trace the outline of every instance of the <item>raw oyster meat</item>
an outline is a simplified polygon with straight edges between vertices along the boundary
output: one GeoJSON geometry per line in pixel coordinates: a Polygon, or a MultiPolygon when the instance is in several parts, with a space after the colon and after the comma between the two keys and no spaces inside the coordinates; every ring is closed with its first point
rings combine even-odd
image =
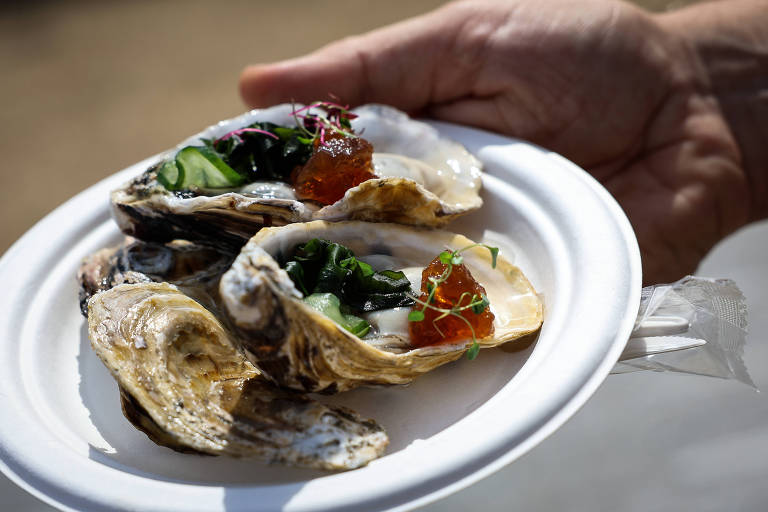
{"type": "MultiPolygon", "coordinates": [[[[220,282],[220,296],[244,354],[269,378],[281,386],[312,392],[333,392],[347,390],[361,385],[404,384],[438,366],[458,358],[468,349],[472,340],[413,348],[408,338],[407,311],[399,311],[399,321],[382,322],[362,338],[357,337],[326,316],[305,304],[302,295],[281,265],[297,245],[314,238],[324,239],[344,245],[373,267],[402,269],[411,275],[412,288],[418,289],[421,281],[421,270],[444,249],[461,249],[474,243],[463,236],[443,231],[388,224],[316,221],[277,228],[264,228],[248,242],[220,282]]],[[[538,330],[542,322],[542,302],[521,270],[499,255],[496,269],[492,269],[490,251],[477,247],[462,253],[477,281],[485,287],[494,319],[495,334],[477,341],[481,348],[492,347],[515,339],[538,330]]]]}
{"type": "Polygon", "coordinates": [[[362,419],[352,411],[336,407],[328,407],[303,395],[276,389],[238,352],[224,326],[207,310],[168,283],[121,284],[90,298],[88,320],[92,347],[119,383],[126,416],[156,442],[180,451],[257,458],[268,461],[322,469],[351,469],[364,465],[382,454],[388,442],[387,436],[374,421],[362,419]]]}
{"type": "MultiPolygon", "coordinates": [[[[442,226],[457,216],[480,207],[481,163],[457,143],[446,139],[430,126],[411,119],[404,113],[384,105],[366,105],[353,110],[358,117],[352,121],[353,128],[374,146],[373,161],[376,177],[349,189],[342,199],[325,207],[310,201],[297,200],[290,185],[283,183],[255,182],[233,190],[220,189],[201,191],[169,191],[157,181],[157,169],[162,161],[111,194],[114,217],[124,233],[146,240],[165,242],[175,239],[201,240],[238,249],[263,226],[276,226],[319,219],[333,221],[352,219],[381,222],[390,222],[435,227],[442,226]]],[[[203,138],[214,139],[257,121],[266,121],[285,126],[295,125],[293,105],[280,105],[269,109],[256,110],[212,126],[181,144],[179,148],[200,143],[203,138]]],[[[163,156],[172,157],[176,150],[163,156]]]]}

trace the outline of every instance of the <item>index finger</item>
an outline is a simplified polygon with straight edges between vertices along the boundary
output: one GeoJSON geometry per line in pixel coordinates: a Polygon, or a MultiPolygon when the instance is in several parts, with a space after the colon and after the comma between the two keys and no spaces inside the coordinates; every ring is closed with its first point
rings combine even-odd
{"type": "MultiPolygon", "coordinates": [[[[359,36],[350,37],[331,44],[309,55],[277,63],[249,66],[243,72],[240,79],[240,92],[245,102],[252,107],[262,107],[293,100],[304,103],[335,96],[343,103],[354,105],[372,102],[386,103],[407,111],[414,111],[464,92],[451,89],[453,83],[441,82],[441,65],[452,49],[451,41],[452,25],[456,25],[455,16],[446,14],[443,9],[402,22],[359,36]]],[[[466,80],[454,82],[462,89],[466,87],[466,80]]]]}

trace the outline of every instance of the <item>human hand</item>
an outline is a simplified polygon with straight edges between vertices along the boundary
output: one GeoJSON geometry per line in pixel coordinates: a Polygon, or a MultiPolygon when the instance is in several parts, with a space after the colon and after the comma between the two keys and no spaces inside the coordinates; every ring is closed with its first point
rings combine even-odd
{"type": "Polygon", "coordinates": [[[631,221],[640,243],[645,284],[671,281],[694,271],[700,260],[715,243],[749,219],[747,181],[740,163],[739,149],[689,46],[658,20],[630,5],[611,1],[519,0],[510,2],[479,2],[453,3],[431,13],[368,34],[339,41],[305,57],[274,64],[248,67],[241,76],[241,92],[247,104],[256,107],[292,100],[307,102],[333,94],[352,104],[379,102],[442,120],[466,124],[526,139],[560,153],[590,171],[616,197],[631,221]]]}

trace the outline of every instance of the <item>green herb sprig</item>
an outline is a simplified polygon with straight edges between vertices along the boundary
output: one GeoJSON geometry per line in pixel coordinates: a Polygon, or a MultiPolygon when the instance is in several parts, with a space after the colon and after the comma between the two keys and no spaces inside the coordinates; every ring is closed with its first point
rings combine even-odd
{"type": "Polygon", "coordinates": [[[415,309],[409,313],[408,320],[412,322],[419,322],[425,319],[424,311],[428,308],[441,314],[431,321],[435,329],[442,337],[446,336],[439,328],[436,322],[449,316],[454,316],[466,323],[470,330],[473,342],[467,352],[467,359],[472,360],[477,357],[480,347],[475,335],[474,326],[460,313],[471,308],[474,313],[479,314],[485,311],[489,304],[488,298],[484,295],[474,294],[467,292],[462,293],[456,303],[450,308],[443,308],[433,305],[436,289],[447,280],[451,274],[454,266],[463,263],[463,257],[461,253],[475,247],[485,247],[491,254],[491,265],[495,270],[499,249],[485,244],[475,243],[453,251],[444,251],[439,254],[439,260],[447,267],[439,277],[428,277],[427,289],[428,293],[426,301],[422,301],[417,297],[413,297],[414,301],[423,307],[419,310],[415,309]],[[465,304],[463,303],[468,296],[469,302],[465,304]]]}

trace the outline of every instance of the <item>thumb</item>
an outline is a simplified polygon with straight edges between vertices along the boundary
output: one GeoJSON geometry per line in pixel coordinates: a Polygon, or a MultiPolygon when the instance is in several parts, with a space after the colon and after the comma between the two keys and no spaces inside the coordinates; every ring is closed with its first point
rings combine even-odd
{"type": "MultiPolygon", "coordinates": [[[[240,92],[245,103],[252,107],[262,107],[293,100],[306,103],[333,95],[339,98],[339,102],[355,105],[371,102],[386,103],[410,112],[419,110],[433,102],[446,100],[442,96],[459,96],[463,91],[451,90],[450,83],[441,80],[445,66],[444,58],[452,49],[451,39],[455,32],[451,27],[461,21],[446,8],[362,35],[340,40],[306,56],[275,63],[249,66],[242,73],[240,80],[240,92]]],[[[466,80],[453,80],[462,89],[466,86],[466,80]]]]}

